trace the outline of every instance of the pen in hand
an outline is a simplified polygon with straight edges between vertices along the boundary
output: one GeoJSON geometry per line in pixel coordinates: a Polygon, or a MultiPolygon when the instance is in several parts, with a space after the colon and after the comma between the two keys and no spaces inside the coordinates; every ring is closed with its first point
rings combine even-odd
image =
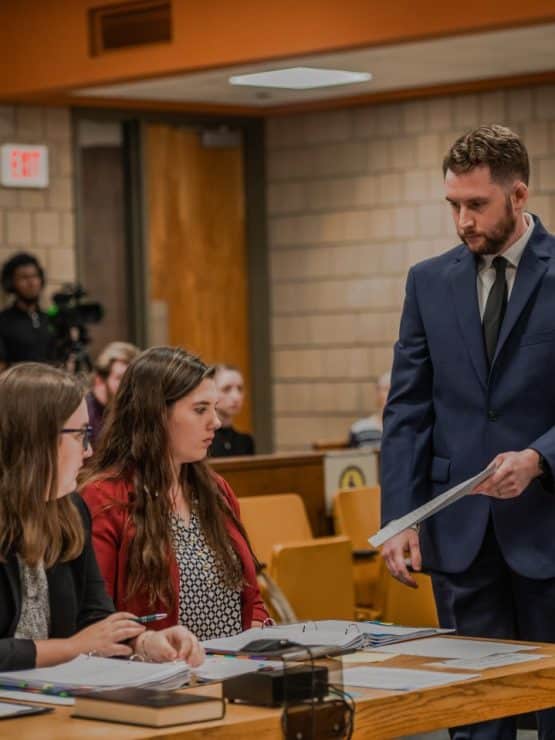
{"type": "Polygon", "coordinates": [[[144,615],[146,616],[133,617],[131,620],[141,624],[146,624],[151,622],[158,621],[168,618],[168,613],[155,613],[157,614],[144,615]]]}

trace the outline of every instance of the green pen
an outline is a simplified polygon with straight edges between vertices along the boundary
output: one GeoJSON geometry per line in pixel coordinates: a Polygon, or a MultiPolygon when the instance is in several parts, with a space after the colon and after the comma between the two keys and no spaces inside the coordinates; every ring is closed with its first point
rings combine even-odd
{"type": "Polygon", "coordinates": [[[141,624],[146,624],[151,622],[158,621],[168,618],[168,613],[156,613],[152,614],[138,617],[133,617],[132,620],[141,624]]]}

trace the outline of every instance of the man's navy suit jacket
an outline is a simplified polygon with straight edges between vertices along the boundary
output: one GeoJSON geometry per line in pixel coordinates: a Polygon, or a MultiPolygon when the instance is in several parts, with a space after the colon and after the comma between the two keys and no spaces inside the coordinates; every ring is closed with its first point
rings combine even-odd
{"type": "MultiPolygon", "coordinates": [[[[488,369],[478,304],[476,258],[464,244],[415,266],[409,272],[399,338],[395,348],[391,390],[385,412],[381,457],[382,483],[382,519],[384,523],[399,517],[484,468],[498,453],[531,447],[541,453],[555,473],[555,240],[534,216],[535,227],[519,264],[490,370],[488,369]]],[[[537,478],[520,497],[502,500],[479,495],[467,496],[424,522],[420,536],[424,567],[450,573],[464,572],[476,556],[482,542],[491,510],[495,532],[506,562],[519,574],[536,579],[555,577],[555,494],[537,478]]]]}

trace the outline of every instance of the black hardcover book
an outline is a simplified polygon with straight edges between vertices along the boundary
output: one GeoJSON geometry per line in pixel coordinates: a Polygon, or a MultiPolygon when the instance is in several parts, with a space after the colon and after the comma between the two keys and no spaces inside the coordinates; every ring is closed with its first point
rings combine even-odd
{"type": "Polygon", "coordinates": [[[123,688],[101,691],[80,692],[75,698],[75,706],[72,716],[156,727],[163,727],[180,724],[187,724],[222,719],[225,713],[225,704],[222,698],[181,692],[140,688],[123,688]]]}

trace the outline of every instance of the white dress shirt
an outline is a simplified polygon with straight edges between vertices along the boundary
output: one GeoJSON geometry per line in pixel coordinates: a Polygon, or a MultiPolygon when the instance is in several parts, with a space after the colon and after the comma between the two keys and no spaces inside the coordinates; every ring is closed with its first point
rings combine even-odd
{"type": "MultiPolygon", "coordinates": [[[[534,228],[534,220],[530,214],[526,213],[524,215],[527,224],[527,228],[523,235],[504,252],[499,255],[504,257],[508,262],[506,271],[507,291],[507,298],[510,298],[516,275],[516,271],[524,250],[534,228]]],[[[492,265],[493,259],[498,255],[485,255],[480,257],[479,267],[477,275],[477,288],[480,316],[483,320],[487,300],[490,291],[493,286],[496,275],[495,269],[492,265]]]]}

